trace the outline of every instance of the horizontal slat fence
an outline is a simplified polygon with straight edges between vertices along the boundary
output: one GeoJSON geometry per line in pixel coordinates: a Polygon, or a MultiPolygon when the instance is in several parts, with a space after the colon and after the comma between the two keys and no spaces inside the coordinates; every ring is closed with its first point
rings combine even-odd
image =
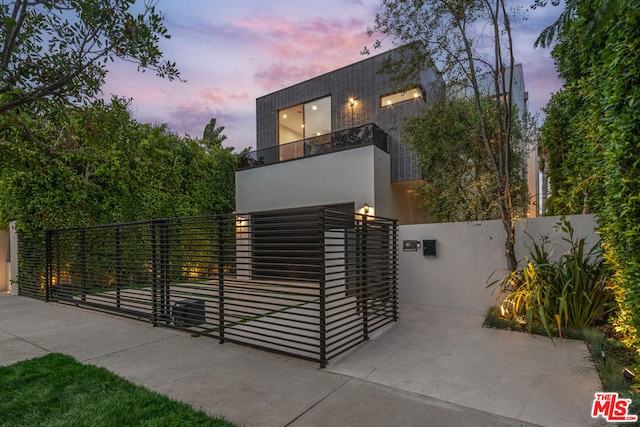
{"type": "Polygon", "coordinates": [[[323,208],[308,208],[283,212],[163,219],[141,222],[48,231],[44,239],[25,239],[20,241],[19,290],[23,294],[148,320],[157,326],[166,326],[216,338],[220,343],[233,342],[320,363],[323,368],[328,361],[369,339],[370,334],[398,319],[397,272],[397,221],[323,208]]]}

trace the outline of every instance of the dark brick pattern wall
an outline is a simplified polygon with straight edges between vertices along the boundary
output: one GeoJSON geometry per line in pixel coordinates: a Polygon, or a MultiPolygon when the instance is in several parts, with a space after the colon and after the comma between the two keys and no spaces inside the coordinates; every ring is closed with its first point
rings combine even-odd
{"type": "Polygon", "coordinates": [[[364,60],[256,99],[257,131],[257,148],[261,149],[277,145],[278,110],[330,95],[332,107],[332,132],[372,123],[377,125],[389,134],[389,150],[391,162],[391,180],[394,182],[418,179],[422,176],[421,169],[414,163],[416,155],[404,145],[400,139],[400,132],[404,115],[417,115],[430,102],[437,100],[442,86],[432,71],[422,72],[421,83],[427,93],[425,99],[410,100],[387,107],[380,107],[380,97],[395,91],[387,75],[377,73],[384,58],[395,51],[390,51],[364,60]],[[348,102],[349,97],[354,97],[357,103],[352,112],[348,102]]]}

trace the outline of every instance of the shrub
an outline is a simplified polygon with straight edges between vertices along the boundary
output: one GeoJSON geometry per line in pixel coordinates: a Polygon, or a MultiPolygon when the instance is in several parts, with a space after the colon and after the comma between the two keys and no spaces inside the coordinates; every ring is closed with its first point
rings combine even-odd
{"type": "Polygon", "coordinates": [[[586,238],[577,239],[569,221],[562,218],[556,227],[561,229],[567,236],[562,239],[571,246],[556,262],[552,260],[545,246],[549,240],[542,238],[540,243],[533,242],[533,248],[526,260],[526,265],[489,285],[498,285],[500,292],[506,296],[502,303],[503,311],[514,317],[524,316],[530,333],[533,323],[540,322],[548,335],[552,336],[551,330],[553,325],[557,326],[560,336],[564,327],[579,329],[591,326],[599,319],[612,310],[613,295],[609,280],[610,274],[602,257],[602,250],[599,243],[589,251],[585,250],[586,238]]]}

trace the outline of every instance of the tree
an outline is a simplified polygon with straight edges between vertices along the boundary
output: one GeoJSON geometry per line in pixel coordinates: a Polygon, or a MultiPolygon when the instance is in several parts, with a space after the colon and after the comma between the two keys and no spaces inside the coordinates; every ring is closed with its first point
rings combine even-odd
{"type": "Polygon", "coordinates": [[[43,99],[65,102],[81,102],[89,100],[98,93],[106,75],[106,64],[117,58],[137,64],[139,71],[152,70],[159,76],[171,79],[180,78],[175,63],[163,60],[158,44],[161,38],[169,38],[161,16],[156,10],[153,2],[145,3],[143,12],[135,14],[129,12],[136,0],[14,0],[0,5],[0,114],[43,99]]]}
{"type": "Polygon", "coordinates": [[[33,138],[27,137],[21,128],[6,116],[0,115],[0,140],[7,139],[13,141],[11,145],[0,146],[0,226],[5,226],[9,220],[18,220],[19,231],[36,233],[46,229],[145,220],[156,217],[197,216],[232,212],[234,204],[236,156],[229,149],[221,147],[205,148],[201,140],[180,137],[168,131],[166,126],[154,126],[139,123],[131,118],[127,100],[115,98],[108,104],[97,100],[90,105],[55,108],[45,103],[50,110],[25,116],[33,138]],[[32,139],[51,141],[55,149],[35,143],[32,139]]]}
{"type": "MultiPolygon", "coordinates": [[[[511,33],[511,18],[504,0],[382,0],[382,11],[376,15],[374,27],[368,31],[370,35],[379,34],[382,38],[391,37],[405,53],[398,58],[390,58],[383,69],[394,74],[399,84],[410,84],[425,65],[434,65],[448,82],[450,91],[466,92],[471,94],[479,120],[479,131],[495,185],[496,206],[506,234],[505,253],[508,269],[513,272],[517,266],[515,250],[515,220],[518,214],[514,204],[514,191],[513,126],[515,115],[510,94],[513,88],[514,67],[513,44],[511,33]],[[491,97],[493,114],[489,114],[483,102],[487,96],[491,97]]],[[[381,38],[374,43],[374,48],[381,46],[381,38]]]]}
{"type": "Polygon", "coordinates": [[[209,148],[217,147],[221,147],[222,142],[227,139],[226,135],[221,134],[224,130],[224,126],[216,128],[216,119],[212,118],[205,128],[203,134],[202,141],[205,146],[209,148]]]}
{"type": "MultiPolygon", "coordinates": [[[[567,0],[564,8],[559,17],[551,25],[544,29],[534,43],[534,47],[541,47],[545,48],[550,47],[554,39],[564,30],[568,29],[572,22],[581,5],[586,0],[567,0]]],[[[583,41],[588,40],[591,35],[602,31],[606,24],[606,21],[613,17],[616,9],[613,5],[616,3],[612,0],[606,0],[601,2],[599,7],[593,15],[591,20],[587,26],[583,41]]],[[[532,9],[548,6],[549,0],[535,0],[532,9]]],[[[559,0],[551,0],[552,6],[557,6],[562,2],[559,0]]]]}
{"type": "MultiPolygon", "coordinates": [[[[467,97],[445,99],[441,102],[430,104],[423,115],[405,119],[402,135],[403,141],[416,152],[423,171],[423,181],[415,187],[421,197],[421,205],[436,221],[465,221],[497,219],[499,215],[495,195],[495,182],[492,178],[491,169],[483,143],[479,125],[479,119],[473,100],[467,97]]],[[[512,177],[520,190],[515,200],[518,210],[522,212],[526,210],[526,187],[522,170],[512,177]]],[[[524,165],[524,150],[518,150],[514,143],[514,164],[524,165]]],[[[486,111],[491,112],[492,99],[483,99],[486,111]]]]}

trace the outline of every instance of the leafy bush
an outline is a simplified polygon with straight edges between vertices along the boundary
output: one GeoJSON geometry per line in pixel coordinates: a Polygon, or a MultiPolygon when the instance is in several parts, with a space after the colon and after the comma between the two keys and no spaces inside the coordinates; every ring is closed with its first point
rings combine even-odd
{"type": "Polygon", "coordinates": [[[545,125],[544,149],[550,154],[547,164],[551,178],[552,194],[549,213],[566,214],[588,211],[597,214],[606,260],[615,272],[611,279],[616,289],[617,310],[616,331],[623,335],[624,344],[640,346],[640,221],[640,115],[638,111],[640,96],[640,25],[640,9],[635,0],[621,0],[614,2],[592,1],[572,2],[576,7],[568,22],[559,29],[557,43],[552,52],[560,76],[565,83],[546,111],[549,123],[545,125]]]}
{"type": "Polygon", "coordinates": [[[607,340],[607,338],[603,332],[595,328],[587,328],[583,330],[583,336],[586,342],[588,343],[590,352],[593,359],[596,363],[603,361],[604,357],[604,352],[607,340]]]}
{"type": "Polygon", "coordinates": [[[610,273],[606,266],[602,257],[602,250],[599,244],[586,252],[586,238],[577,239],[574,235],[574,230],[568,220],[562,219],[557,225],[567,236],[562,239],[571,246],[556,262],[552,260],[545,246],[547,239],[543,238],[540,243],[533,242],[533,248],[526,260],[526,265],[489,285],[499,285],[500,292],[506,295],[501,305],[502,311],[516,318],[524,316],[530,332],[534,322],[541,323],[548,335],[552,336],[552,325],[557,326],[560,336],[564,327],[579,329],[591,326],[599,319],[612,310],[613,295],[609,281],[610,273]]]}
{"type": "Polygon", "coordinates": [[[202,140],[172,134],[166,126],[153,126],[137,122],[129,110],[127,100],[112,98],[110,105],[101,100],[85,106],[48,109],[43,105],[39,117],[31,110],[22,112],[22,118],[31,129],[31,134],[41,145],[30,139],[19,125],[0,115],[0,228],[6,228],[10,221],[17,220],[17,230],[23,232],[40,232],[47,229],[72,228],[88,225],[144,221],[148,219],[208,215],[229,213],[234,209],[236,157],[230,149],[222,146],[224,135],[220,135],[222,128],[215,128],[215,119],[210,123],[202,140]]]}

